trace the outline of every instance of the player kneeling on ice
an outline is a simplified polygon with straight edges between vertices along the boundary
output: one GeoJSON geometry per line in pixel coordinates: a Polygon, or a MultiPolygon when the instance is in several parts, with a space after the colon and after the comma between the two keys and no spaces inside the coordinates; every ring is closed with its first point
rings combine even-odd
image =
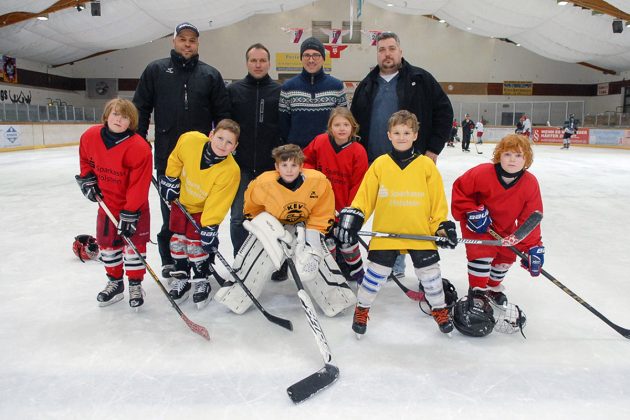
{"type": "MultiPolygon", "coordinates": [[[[451,211],[456,220],[460,221],[463,237],[470,239],[493,239],[491,231],[503,237],[510,235],[535,211],[542,212],[542,198],[536,177],[527,170],[533,162],[533,152],[527,137],[512,134],[503,138],[496,146],[491,163],[485,163],[468,170],[453,183],[451,211]]],[[[515,253],[508,247],[496,247],[466,244],[468,267],[469,291],[468,296],[461,299],[456,306],[454,312],[455,327],[464,334],[474,336],[484,336],[491,333],[493,328],[501,332],[515,332],[521,330],[525,322],[525,316],[517,306],[509,304],[502,283],[509,269],[515,260],[515,253]]],[[[544,261],[544,248],[542,244],[540,225],[536,227],[530,234],[515,246],[529,257],[520,263],[534,277],[539,275],[544,261]]]]}
{"type": "Polygon", "coordinates": [[[102,118],[103,124],[91,127],[81,136],[79,152],[80,158],[80,174],[75,177],[83,194],[90,200],[96,202],[99,195],[119,221],[117,227],[112,223],[103,209],[99,208],[97,219],[96,241],[100,250],[100,258],[104,263],[108,280],[107,287],[96,296],[100,306],[106,306],[122,300],[124,288],[123,277],[125,269],[129,280],[129,305],[136,308],[144,304],[144,292],[141,285],[146,270],[141,260],[131,247],[126,246],[122,236],[129,237],[144,258],[150,233],[150,218],[148,198],[148,191],[151,181],[152,158],[150,145],[140,136],[135,133],[138,122],[138,113],[132,102],[122,99],[113,99],[106,104],[102,118]]]}
{"type": "MultiPolygon", "coordinates": [[[[368,218],[374,213],[372,228],[376,231],[401,234],[439,235],[448,238],[448,241],[437,242],[440,247],[456,248],[457,242],[456,225],[447,219],[448,208],[441,175],[433,161],[427,157],[414,152],[413,143],[418,136],[419,124],[415,115],[407,111],[398,111],[391,116],[388,123],[388,135],[393,147],[391,152],[376,159],[368,170],[350,207],[344,208],[340,214],[337,235],[343,243],[357,242],[357,233],[368,218]]],[[[390,274],[399,251],[408,252],[411,256],[416,274],[425,293],[426,298],[432,309],[432,314],[442,333],[449,333],[453,328],[444,293],[436,242],[395,238],[377,237],[370,240],[367,270],[358,290],[357,301],[352,328],[358,337],[366,332],[369,310],[380,289],[390,274]]]]}
{"type": "MultiPolygon", "coordinates": [[[[276,170],[265,172],[251,182],[244,194],[244,214],[246,219],[243,226],[250,233],[234,259],[234,269],[254,296],[258,297],[274,272],[280,269],[288,254],[294,261],[300,278],[313,299],[327,316],[333,316],[356,303],[356,298],[324,243],[324,236],[331,228],[334,222],[335,200],[331,184],[321,172],[311,169],[303,169],[304,155],[298,145],[289,144],[275,148],[272,152],[276,170]]],[[[215,294],[215,299],[225,305],[235,313],[242,314],[248,309],[252,302],[239,285],[228,282],[215,294]]]]}
{"type": "Polygon", "coordinates": [[[180,204],[184,207],[201,228],[200,233],[177,205],[171,205],[169,228],[173,233],[170,243],[170,253],[176,265],[171,275],[175,280],[169,293],[176,302],[186,301],[194,282],[193,300],[199,309],[208,302],[211,287],[209,281],[211,271],[209,266],[214,260],[214,249],[219,248],[218,231],[219,225],[226,215],[236,194],[240,180],[240,170],[232,155],[238,143],[240,128],[237,123],[229,119],[221,120],[209,137],[199,132],[194,131],[185,133],[179,138],[175,148],[169,157],[165,174],[159,177],[159,193],[167,201],[179,200],[180,204]]]}

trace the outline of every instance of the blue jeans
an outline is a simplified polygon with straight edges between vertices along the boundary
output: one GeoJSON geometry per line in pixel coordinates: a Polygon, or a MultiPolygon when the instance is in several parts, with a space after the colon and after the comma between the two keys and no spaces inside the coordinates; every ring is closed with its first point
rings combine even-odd
{"type": "Polygon", "coordinates": [[[393,273],[404,273],[406,268],[405,259],[405,254],[399,254],[396,258],[393,268],[393,273]]]}
{"type": "Polygon", "coordinates": [[[231,207],[230,234],[233,247],[233,253],[235,257],[238,251],[248,236],[248,232],[243,228],[244,214],[243,216],[244,198],[244,192],[249,184],[255,177],[253,171],[241,170],[241,177],[239,187],[231,207]]]}

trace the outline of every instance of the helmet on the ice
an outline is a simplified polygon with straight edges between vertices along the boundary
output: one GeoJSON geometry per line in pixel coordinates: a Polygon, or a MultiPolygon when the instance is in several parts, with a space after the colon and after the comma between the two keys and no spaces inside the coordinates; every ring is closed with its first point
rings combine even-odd
{"type": "Polygon", "coordinates": [[[468,336],[477,337],[483,337],[489,335],[493,330],[495,324],[495,320],[493,316],[493,310],[487,298],[483,292],[479,293],[476,291],[467,296],[463,297],[456,302],[453,311],[453,322],[456,329],[461,333],[468,336]]]}
{"type": "Polygon", "coordinates": [[[76,236],[73,244],[73,251],[76,256],[83,262],[86,260],[97,259],[99,254],[99,248],[95,238],[93,236],[85,234],[81,234],[76,236]]]}

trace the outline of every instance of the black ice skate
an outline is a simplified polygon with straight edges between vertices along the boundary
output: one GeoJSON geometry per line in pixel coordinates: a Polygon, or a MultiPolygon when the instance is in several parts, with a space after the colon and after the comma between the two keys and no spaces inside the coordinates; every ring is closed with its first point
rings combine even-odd
{"type": "Polygon", "coordinates": [[[369,308],[364,308],[357,305],[355,309],[354,317],[352,327],[353,330],[356,334],[357,339],[361,339],[365,333],[367,328],[367,322],[369,318],[369,308]]]}
{"type": "Polygon", "coordinates": [[[109,280],[104,290],[100,292],[97,296],[97,300],[101,307],[107,306],[117,302],[123,299],[124,284],[122,279],[114,279],[108,276],[109,280]]]}
{"type": "Polygon", "coordinates": [[[198,309],[202,309],[210,301],[209,296],[211,289],[210,282],[206,279],[201,279],[196,282],[195,289],[193,295],[193,301],[196,305],[198,309]]]}
{"type": "Polygon", "coordinates": [[[495,304],[499,306],[504,306],[506,305],[508,301],[507,296],[503,293],[499,291],[490,290],[486,290],[486,294],[491,301],[495,304]]]}
{"type": "Polygon", "coordinates": [[[175,280],[172,276],[171,273],[176,270],[175,269],[175,265],[171,264],[167,264],[162,267],[162,271],[161,274],[163,279],[166,280],[169,285],[175,280]]]}
{"type": "Polygon", "coordinates": [[[144,297],[145,293],[143,289],[140,281],[129,280],[129,303],[130,307],[137,309],[144,304],[144,297]]]}
{"type": "Polygon", "coordinates": [[[176,301],[180,302],[184,302],[188,297],[191,287],[188,276],[188,273],[184,271],[172,271],[171,276],[175,279],[172,284],[171,290],[169,291],[169,295],[176,301]]]}
{"type": "Polygon", "coordinates": [[[432,310],[432,315],[438,325],[441,332],[446,334],[451,332],[453,329],[453,323],[451,319],[450,312],[448,308],[437,308],[432,310]]]}

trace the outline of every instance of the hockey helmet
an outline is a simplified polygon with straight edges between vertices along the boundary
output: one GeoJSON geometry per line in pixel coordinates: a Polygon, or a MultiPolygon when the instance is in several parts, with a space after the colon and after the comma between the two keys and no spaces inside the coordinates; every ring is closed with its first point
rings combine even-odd
{"type": "MultiPolygon", "coordinates": [[[[447,307],[451,307],[457,302],[458,296],[457,292],[453,284],[446,278],[442,278],[443,288],[445,296],[445,302],[447,307]]],[[[430,316],[432,312],[431,306],[425,298],[418,302],[420,307],[421,311],[430,316]]],[[[422,292],[424,292],[424,290],[421,283],[419,287],[422,292]]]]}
{"type": "Polygon", "coordinates": [[[493,315],[493,310],[487,298],[484,294],[474,294],[462,298],[456,302],[453,311],[453,322],[456,329],[464,335],[475,337],[483,337],[489,335],[493,330],[495,323],[493,315]]]}
{"type": "Polygon", "coordinates": [[[99,248],[95,238],[93,236],[85,234],[81,234],[76,236],[73,244],[73,251],[76,256],[83,262],[86,260],[97,259],[99,254],[99,248]]]}

